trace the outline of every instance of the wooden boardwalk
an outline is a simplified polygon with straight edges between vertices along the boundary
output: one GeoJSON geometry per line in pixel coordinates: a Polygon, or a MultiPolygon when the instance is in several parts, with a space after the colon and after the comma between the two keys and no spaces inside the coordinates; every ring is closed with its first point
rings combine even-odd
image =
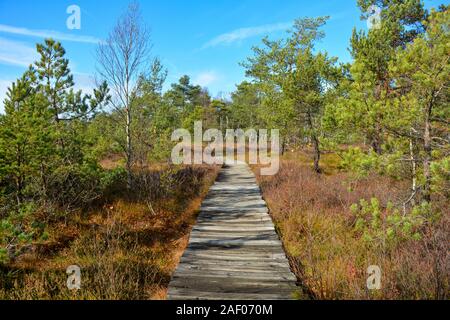
{"type": "Polygon", "coordinates": [[[296,279],[290,270],[289,264],[275,230],[265,202],[262,197],[254,175],[246,164],[226,165],[222,170],[216,182],[211,188],[201,207],[197,224],[192,231],[189,244],[169,285],[168,298],[189,300],[204,299],[270,300],[275,299],[291,299],[293,293],[296,289],[296,279]]]}

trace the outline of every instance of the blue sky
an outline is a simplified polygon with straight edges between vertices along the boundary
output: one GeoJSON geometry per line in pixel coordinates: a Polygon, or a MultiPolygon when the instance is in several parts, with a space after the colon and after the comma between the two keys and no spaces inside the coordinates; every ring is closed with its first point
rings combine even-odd
{"type": "MultiPolygon", "coordinates": [[[[238,64],[251,54],[251,47],[260,43],[262,37],[268,35],[273,38],[281,37],[294,19],[307,16],[314,17],[326,15],[331,17],[325,29],[327,35],[320,45],[320,49],[327,50],[331,55],[339,57],[341,61],[349,61],[348,44],[353,28],[366,29],[366,22],[360,20],[360,12],[356,5],[356,0],[175,0],[149,0],[140,2],[145,21],[152,30],[153,55],[158,56],[169,70],[168,85],[187,73],[196,84],[208,87],[213,96],[233,91],[236,84],[244,80],[244,69],[238,64]]],[[[3,100],[6,89],[12,81],[20,76],[29,64],[36,60],[35,44],[50,36],[61,41],[67,52],[78,88],[88,90],[92,88],[95,71],[95,61],[94,54],[97,41],[105,38],[120,14],[127,7],[128,1],[84,0],[24,0],[20,1],[0,0],[0,113],[3,107],[3,100]],[[69,30],[66,26],[66,21],[69,16],[65,11],[69,5],[78,5],[81,9],[81,30],[69,30]]],[[[425,0],[426,7],[435,7],[442,3],[449,3],[445,0],[425,0]]]]}

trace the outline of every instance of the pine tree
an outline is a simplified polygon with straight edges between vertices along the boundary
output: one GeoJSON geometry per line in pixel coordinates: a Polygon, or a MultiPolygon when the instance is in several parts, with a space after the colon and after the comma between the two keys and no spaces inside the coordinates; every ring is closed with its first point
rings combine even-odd
{"type": "Polygon", "coordinates": [[[325,25],[327,17],[313,19],[308,18],[296,20],[290,37],[286,40],[274,41],[264,40],[265,49],[254,48],[255,56],[251,58],[243,65],[247,67],[247,75],[256,79],[258,83],[262,84],[261,88],[266,94],[268,101],[284,101],[279,103],[286,111],[281,114],[285,117],[290,118],[293,113],[295,125],[301,129],[312,145],[314,150],[314,170],[320,173],[321,148],[320,144],[321,128],[321,119],[327,91],[334,87],[339,74],[335,65],[337,59],[328,57],[327,53],[315,53],[315,43],[324,37],[324,33],[320,29],[325,25]],[[284,106],[291,105],[292,113],[284,106]],[[269,98],[276,96],[275,100],[269,98]]]}
{"type": "Polygon", "coordinates": [[[413,143],[418,155],[413,157],[412,161],[422,160],[423,177],[422,182],[422,193],[424,201],[431,202],[431,197],[433,176],[432,171],[433,165],[442,165],[447,161],[450,150],[449,131],[450,108],[448,108],[449,94],[448,90],[450,82],[450,35],[449,31],[450,23],[450,13],[448,7],[439,12],[433,11],[426,25],[426,33],[420,36],[404,49],[398,51],[397,56],[390,66],[390,71],[394,76],[395,90],[397,94],[392,100],[389,118],[386,124],[387,129],[399,139],[407,139],[413,143]]]}
{"type": "Polygon", "coordinates": [[[343,130],[351,133],[356,130],[370,146],[374,152],[380,155],[383,153],[383,145],[386,139],[386,133],[383,126],[387,105],[390,98],[394,93],[392,89],[392,76],[389,71],[389,65],[394,58],[398,48],[403,48],[420,34],[424,32],[423,20],[427,17],[427,13],[420,0],[357,0],[363,14],[363,18],[367,18],[369,8],[374,5],[378,6],[381,10],[381,18],[380,25],[371,29],[367,32],[354,30],[351,40],[351,51],[354,61],[350,69],[351,81],[342,84],[342,89],[346,85],[347,94],[335,104],[335,111],[336,121],[343,130]]]}
{"type": "Polygon", "coordinates": [[[0,135],[0,178],[7,180],[12,181],[12,191],[15,195],[17,205],[21,205],[30,193],[26,191],[32,181],[38,182],[41,186],[47,173],[45,169],[52,160],[54,152],[54,144],[52,138],[54,133],[49,123],[51,116],[47,108],[47,100],[39,93],[34,85],[35,81],[34,75],[31,71],[27,71],[22,77],[14,83],[8,90],[4,105],[6,114],[1,118],[0,135]]]}
{"type": "Polygon", "coordinates": [[[245,129],[249,128],[256,129],[259,127],[259,123],[258,112],[261,106],[261,102],[260,93],[256,85],[246,81],[245,81],[236,86],[236,91],[232,93],[231,97],[232,99],[232,103],[230,107],[231,117],[231,121],[233,128],[238,129],[245,129]]]}

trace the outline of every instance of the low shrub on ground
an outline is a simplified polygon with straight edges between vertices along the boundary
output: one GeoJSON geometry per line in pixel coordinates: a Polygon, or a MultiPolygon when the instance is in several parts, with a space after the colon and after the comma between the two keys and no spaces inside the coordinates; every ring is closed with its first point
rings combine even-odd
{"type": "MultiPolygon", "coordinates": [[[[268,177],[258,176],[258,180],[290,260],[292,268],[302,285],[306,295],[314,299],[448,299],[450,290],[448,245],[450,238],[450,220],[448,216],[449,203],[444,201],[434,205],[420,205],[405,213],[396,209],[408,195],[401,190],[408,190],[404,182],[373,174],[358,180],[349,179],[349,174],[342,172],[326,175],[318,175],[312,172],[310,165],[297,160],[291,155],[289,160],[282,160],[278,175],[268,177]],[[368,267],[373,265],[380,266],[382,273],[382,290],[367,290],[368,267]]],[[[325,167],[325,172],[331,170],[325,167]]]]}
{"type": "MultiPolygon", "coordinates": [[[[159,170],[136,171],[132,190],[126,190],[126,176],[120,168],[105,172],[99,179],[99,190],[103,190],[101,196],[87,208],[66,212],[60,209],[61,217],[50,220],[46,226],[47,238],[25,239],[28,247],[0,264],[0,299],[164,299],[170,278],[187,243],[190,230],[196,219],[196,211],[208,189],[215,179],[218,171],[216,167],[202,166],[193,167],[172,167],[159,170]],[[82,272],[82,288],[78,291],[70,291],[66,285],[67,277],[66,268],[71,265],[78,265],[82,272]]],[[[29,213],[32,218],[40,215],[39,210],[33,210],[29,213]]],[[[2,232],[2,236],[11,236],[2,232]]]]}

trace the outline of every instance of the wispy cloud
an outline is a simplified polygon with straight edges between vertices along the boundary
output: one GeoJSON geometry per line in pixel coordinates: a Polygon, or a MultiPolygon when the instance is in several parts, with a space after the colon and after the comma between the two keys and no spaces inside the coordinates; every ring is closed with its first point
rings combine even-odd
{"type": "Polygon", "coordinates": [[[4,113],[4,106],[3,102],[6,97],[7,90],[11,85],[13,81],[11,80],[4,80],[0,79],[0,114],[4,113]]]}
{"type": "Polygon", "coordinates": [[[21,42],[13,41],[0,37],[0,63],[5,64],[26,67],[33,63],[37,59],[38,55],[35,48],[27,45],[21,42]]]}
{"type": "Polygon", "coordinates": [[[74,42],[87,43],[91,43],[96,44],[102,41],[101,40],[91,36],[78,35],[49,30],[34,30],[30,29],[11,26],[0,24],[0,32],[5,33],[25,36],[41,38],[52,38],[58,40],[74,42]]]}
{"type": "Polygon", "coordinates": [[[203,45],[202,49],[213,47],[221,45],[228,45],[238,41],[241,41],[249,38],[258,36],[265,35],[275,32],[289,29],[293,23],[289,22],[290,23],[282,23],[266,25],[244,28],[237,29],[230,32],[222,34],[214,38],[203,45]]]}
{"type": "Polygon", "coordinates": [[[219,80],[220,76],[214,71],[207,71],[199,74],[194,78],[193,82],[203,87],[209,86],[210,85],[215,82],[219,80]]]}
{"type": "Polygon", "coordinates": [[[82,90],[84,94],[91,93],[92,93],[93,89],[96,88],[96,81],[94,76],[90,74],[75,72],[73,73],[75,86],[74,87],[75,90],[82,90]]]}
{"type": "MultiPolygon", "coordinates": [[[[94,76],[90,74],[80,73],[74,72],[73,74],[75,83],[74,90],[82,90],[84,94],[92,93],[96,85],[94,76]]],[[[0,114],[4,113],[4,100],[6,97],[7,90],[12,84],[15,80],[0,79],[0,114]]],[[[1,41],[0,44],[1,46],[1,41]]]]}

